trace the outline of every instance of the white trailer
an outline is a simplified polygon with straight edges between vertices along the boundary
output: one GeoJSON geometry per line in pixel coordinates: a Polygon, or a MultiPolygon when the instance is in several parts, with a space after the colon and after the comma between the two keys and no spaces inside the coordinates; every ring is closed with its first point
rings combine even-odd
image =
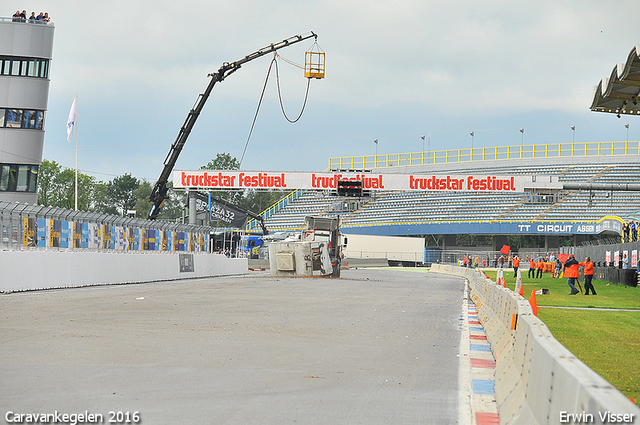
{"type": "Polygon", "coordinates": [[[344,255],[347,260],[352,259],[386,259],[389,265],[419,266],[423,264],[425,252],[425,243],[424,238],[414,237],[390,236],[367,235],[355,234],[342,234],[343,248],[344,255]]]}

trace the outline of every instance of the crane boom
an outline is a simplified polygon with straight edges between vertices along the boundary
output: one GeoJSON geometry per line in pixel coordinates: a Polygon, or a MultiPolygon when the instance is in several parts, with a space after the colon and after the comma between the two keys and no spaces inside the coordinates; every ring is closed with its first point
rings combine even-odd
{"type": "Polygon", "coordinates": [[[315,33],[311,32],[304,35],[297,35],[284,40],[278,43],[272,44],[261,49],[234,62],[229,63],[225,62],[218,71],[209,75],[211,78],[204,92],[199,95],[194,106],[189,112],[187,117],[169,151],[164,161],[164,167],[157,182],[156,182],[149,198],[153,205],[148,217],[151,220],[156,219],[164,202],[167,198],[167,183],[171,173],[195,123],[216,83],[220,82],[237,70],[244,64],[252,60],[293,44],[313,37],[318,38],[315,33]]]}

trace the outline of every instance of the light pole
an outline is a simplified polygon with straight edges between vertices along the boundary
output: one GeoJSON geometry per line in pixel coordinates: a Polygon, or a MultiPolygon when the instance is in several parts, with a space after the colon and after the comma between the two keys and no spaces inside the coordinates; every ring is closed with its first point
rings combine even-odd
{"type": "Polygon", "coordinates": [[[376,146],[376,158],[377,160],[378,150],[378,139],[374,139],[374,142],[376,146]]]}
{"type": "Polygon", "coordinates": [[[423,135],[421,136],[422,142],[422,150],[424,153],[424,145],[425,139],[425,135],[423,135]]]}
{"type": "Polygon", "coordinates": [[[473,156],[474,150],[473,152],[474,143],[474,139],[475,133],[473,130],[471,133],[470,131],[471,139],[471,147],[470,160],[473,161],[473,156]]]}
{"type": "Polygon", "coordinates": [[[575,143],[575,131],[576,127],[575,126],[571,126],[571,129],[573,133],[573,137],[572,142],[575,143]]]}
{"type": "Polygon", "coordinates": [[[629,123],[625,124],[625,126],[627,134],[627,143],[629,140],[629,124],[627,124],[629,123]]]}
{"type": "Polygon", "coordinates": [[[522,135],[521,140],[521,146],[523,146],[523,144],[524,132],[525,132],[524,128],[520,128],[520,130],[518,131],[520,131],[522,135]]]}

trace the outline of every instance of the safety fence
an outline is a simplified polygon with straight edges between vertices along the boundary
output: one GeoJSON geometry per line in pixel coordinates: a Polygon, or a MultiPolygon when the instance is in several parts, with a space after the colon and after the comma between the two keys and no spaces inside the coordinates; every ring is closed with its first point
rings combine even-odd
{"type": "Polygon", "coordinates": [[[101,251],[105,250],[126,251],[159,251],[204,252],[208,251],[211,228],[207,227],[160,221],[153,221],[91,212],[70,210],[56,207],[48,207],[0,201],[0,250],[86,250],[101,251]]]}
{"type": "Polygon", "coordinates": [[[478,161],[508,159],[522,159],[568,157],[595,157],[603,155],[617,155],[640,154],[640,141],[617,141],[611,142],[567,143],[549,144],[518,145],[497,147],[486,147],[433,151],[362,156],[329,158],[329,169],[365,169],[385,167],[414,166],[419,165],[455,163],[478,161]]]}
{"type": "Polygon", "coordinates": [[[495,395],[499,410],[501,424],[552,424],[570,422],[565,418],[573,418],[575,414],[587,419],[571,421],[573,423],[606,423],[621,422],[632,423],[640,417],[640,409],[632,403],[618,390],[582,362],[554,338],[545,324],[534,315],[530,304],[526,299],[510,290],[496,284],[479,271],[446,265],[433,265],[431,271],[464,277],[469,281],[470,297],[475,304],[496,362],[495,379],[495,395]],[[606,421],[602,419],[603,415],[608,415],[606,421]]]}
{"type": "Polygon", "coordinates": [[[637,286],[640,282],[640,276],[639,272],[640,268],[640,242],[629,242],[621,243],[618,238],[618,242],[605,245],[591,245],[561,248],[561,252],[575,255],[580,262],[588,256],[596,266],[594,270],[594,278],[598,280],[602,280],[610,282],[614,284],[623,284],[629,286],[637,286]]]}

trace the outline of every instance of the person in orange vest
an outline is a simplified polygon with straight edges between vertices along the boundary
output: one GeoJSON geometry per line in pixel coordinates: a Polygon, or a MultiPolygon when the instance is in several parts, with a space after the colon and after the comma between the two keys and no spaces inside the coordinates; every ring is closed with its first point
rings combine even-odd
{"type": "Polygon", "coordinates": [[[570,287],[571,291],[571,295],[575,295],[580,292],[575,286],[576,279],[579,277],[579,268],[580,266],[576,259],[574,255],[570,255],[570,257],[565,261],[564,266],[564,276],[567,277],[567,282],[570,287]]]}
{"type": "Polygon", "coordinates": [[[592,283],[594,272],[594,264],[591,262],[590,257],[586,257],[585,261],[578,264],[584,267],[585,283],[585,295],[589,295],[589,291],[591,290],[593,295],[597,295],[594,287],[592,283]]]}
{"type": "Polygon", "coordinates": [[[514,271],[514,278],[517,279],[517,274],[519,266],[520,261],[517,255],[513,257],[513,261],[512,263],[514,271]]]}
{"type": "Polygon", "coordinates": [[[543,259],[541,256],[538,260],[537,265],[537,271],[536,278],[542,278],[543,274],[544,264],[543,259]]]}
{"type": "Polygon", "coordinates": [[[534,277],[535,279],[535,273],[536,263],[533,257],[529,258],[527,258],[529,265],[528,278],[534,277]]]}

